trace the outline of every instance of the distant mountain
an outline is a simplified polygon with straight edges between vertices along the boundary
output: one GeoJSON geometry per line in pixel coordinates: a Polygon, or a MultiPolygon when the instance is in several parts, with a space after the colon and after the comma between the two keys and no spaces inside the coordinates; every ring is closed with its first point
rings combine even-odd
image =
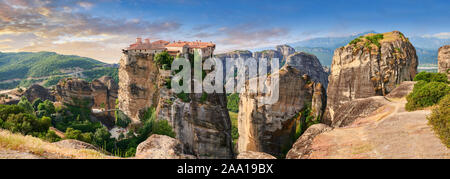
{"type": "Polygon", "coordinates": [[[315,38],[301,41],[293,43],[287,44],[293,47],[317,47],[331,49],[335,49],[346,45],[351,41],[356,38],[370,33],[378,33],[374,31],[368,31],[368,32],[342,37],[327,37],[315,38]]]}
{"type": "Polygon", "coordinates": [[[417,48],[419,48],[429,50],[435,50],[437,55],[437,50],[441,47],[445,45],[450,45],[450,39],[442,39],[430,37],[411,37],[409,38],[412,44],[417,48]]]}
{"type": "Polygon", "coordinates": [[[88,79],[102,75],[103,73],[108,74],[115,74],[114,67],[109,67],[108,64],[89,58],[70,55],[62,55],[52,52],[38,52],[34,53],[30,52],[10,53],[0,53],[0,89],[9,89],[14,88],[19,85],[26,87],[34,83],[44,83],[49,80],[48,86],[54,84],[61,78],[74,75],[78,73],[89,74],[87,75],[81,75],[88,79]]]}
{"type": "MultiPolygon", "coordinates": [[[[349,42],[358,37],[370,33],[378,33],[374,31],[369,31],[362,33],[345,37],[326,37],[310,39],[289,44],[294,47],[298,51],[302,51],[316,55],[324,66],[331,66],[334,50],[340,47],[347,45],[349,42]]],[[[445,45],[450,44],[450,39],[445,39],[418,37],[411,37],[410,40],[411,42],[416,48],[419,59],[419,64],[437,64],[437,52],[440,47],[445,45]]]]}

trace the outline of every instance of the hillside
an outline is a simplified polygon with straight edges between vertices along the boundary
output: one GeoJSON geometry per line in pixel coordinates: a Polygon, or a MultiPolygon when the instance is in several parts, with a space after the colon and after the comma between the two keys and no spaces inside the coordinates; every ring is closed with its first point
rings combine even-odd
{"type": "Polygon", "coordinates": [[[40,83],[47,87],[53,85],[62,78],[69,76],[80,75],[88,80],[100,77],[104,75],[108,75],[113,76],[117,71],[115,67],[110,67],[104,63],[90,58],[68,55],[62,55],[52,52],[40,52],[34,53],[30,52],[10,53],[0,53],[0,89],[11,89],[18,86],[27,87],[35,83],[40,83]]]}
{"type": "Polygon", "coordinates": [[[52,143],[46,142],[34,137],[29,136],[25,136],[18,134],[12,134],[10,131],[0,130],[0,159],[102,159],[115,158],[103,154],[99,152],[94,150],[82,149],[75,149],[58,145],[52,143]]]}

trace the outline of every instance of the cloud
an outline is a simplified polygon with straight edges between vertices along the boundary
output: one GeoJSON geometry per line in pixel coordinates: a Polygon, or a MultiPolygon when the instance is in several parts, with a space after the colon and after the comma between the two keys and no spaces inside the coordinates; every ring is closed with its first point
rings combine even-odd
{"type": "Polygon", "coordinates": [[[80,7],[87,10],[95,6],[96,1],[54,0],[0,0],[0,38],[3,36],[14,36],[15,43],[10,45],[15,48],[9,51],[53,51],[65,54],[70,54],[83,55],[105,61],[120,57],[120,49],[126,47],[123,43],[132,42],[136,36],[150,36],[155,37],[161,34],[167,33],[179,30],[182,25],[176,21],[171,21],[160,19],[156,21],[150,21],[139,19],[128,20],[94,16],[75,10],[80,7]],[[96,52],[95,49],[115,51],[113,53],[108,53],[96,52]],[[112,45],[107,43],[115,43],[120,45],[112,45]],[[16,39],[21,39],[21,42],[16,42],[16,39]],[[114,58],[111,54],[117,55],[114,58]],[[119,39],[124,41],[117,41],[119,39]]]}
{"type": "Polygon", "coordinates": [[[450,32],[440,32],[442,33],[431,34],[427,34],[422,37],[426,38],[431,38],[446,39],[450,39],[450,32]]]}
{"type": "Polygon", "coordinates": [[[78,5],[83,8],[85,9],[89,9],[88,10],[92,8],[94,5],[93,3],[89,2],[78,2],[78,5]]]}
{"type": "Polygon", "coordinates": [[[289,35],[290,30],[285,28],[274,27],[270,28],[262,27],[258,25],[248,24],[244,24],[233,27],[225,27],[219,28],[219,32],[225,35],[217,40],[217,41],[231,48],[252,48],[270,45],[278,43],[280,39],[289,35]]]}

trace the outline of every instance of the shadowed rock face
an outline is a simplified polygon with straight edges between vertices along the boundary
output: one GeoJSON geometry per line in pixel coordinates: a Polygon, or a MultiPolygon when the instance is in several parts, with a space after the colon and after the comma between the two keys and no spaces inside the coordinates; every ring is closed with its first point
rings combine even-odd
{"type": "Polygon", "coordinates": [[[290,46],[288,45],[278,45],[280,46],[276,46],[277,51],[278,51],[283,55],[283,59],[281,60],[286,61],[288,57],[296,52],[296,50],[290,46]]]}
{"type": "MultiPolygon", "coordinates": [[[[248,84],[245,92],[240,94],[240,109],[238,119],[239,136],[238,147],[239,152],[251,151],[264,152],[276,156],[281,156],[284,150],[287,150],[292,143],[292,139],[295,133],[297,119],[295,118],[312,100],[314,92],[314,83],[308,83],[308,79],[296,68],[289,66],[285,66],[280,71],[273,74],[266,80],[265,85],[269,86],[272,81],[271,77],[275,75],[279,74],[279,100],[274,104],[259,104],[259,100],[263,97],[273,93],[271,91],[265,94],[257,94],[251,93],[248,89],[248,84]]],[[[258,80],[258,78],[254,78],[253,80],[258,80]]]]}
{"type": "Polygon", "coordinates": [[[438,64],[439,68],[438,71],[439,73],[443,73],[448,74],[449,79],[450,81],[450,72],[447,71],[450,69],[450,45],[447,45],[440,48],[438,54],[438,64]]]}
{"type": "Polygon", "coordinates": [[[55,99],[55,97],[54,96],[50,94],[49,90],[37,84],[35,84],[30,87],[24,92],[24,96],[26,96],[29,101],[32,102],[36,99],[39,98],[44,101],[47,100],[54,101],[55,99]]]}
{"type": "Polygon", "coordinates": [[[298,52],[294,54],[287,57],[286,65],[292,66],[293,67],[299,70],[301,73],[306,74],[311,78],[311,81],[321,83],[325,89],[327,89],[328,83],[328,75],[324,70],[318,58],[314,55],[302,52],[298,52]]]}
{"type": "MultiPolygon", "coordinates": [[[[417,73],[418,60],[415,49],[409,41],[398,31],[384,33],[384,38],[379,41],[380,45],[379,48],[376,44],[368,45],[365,44],[370,44],[364,37],[361,42],[336,49],[333,59],[332,72],[329,78],[330,82],[328,88],[328,95],[326,117],[326,123],[331,124],[337,108],[345,103],[356,99],[377,96],[387,95],[403,81],[412,81],[417,73]]],[[[369,34],[365,36],[372,36],[375,34],[369,34]]]]}

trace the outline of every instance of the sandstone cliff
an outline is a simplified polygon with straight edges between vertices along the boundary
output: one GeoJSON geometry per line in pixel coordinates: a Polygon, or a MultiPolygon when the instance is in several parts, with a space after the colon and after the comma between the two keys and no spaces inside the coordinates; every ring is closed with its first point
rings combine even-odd
{"type": "Polygon", "coordinates": [[[449,72],[450,66],[450,45],[446,45],[446,46],[441,47],[438,52],[438,65],[439,67],[438,72],[440,73],[444,73],[448,75],[448,79],[450,80],[450,70],[449,72]]]}
{"type": "Polygon", "coordinates": [[[313,82],[321,83],[325,89],[327,89],[328,83],[328,76],[327,72],[325,72],[318,58],[314,55],[303,52],[297,52],[287,57],[286,65],[288,65],[293,67],[297,69],[302,73],[304,74],[308,74],[313,82]]]}
{"type": "Polygon", "coordinates": [[[156,106],[159,95],[157,83],[158,83],[159,69],[153,60],[154,56],[153,54],[129,54],[125,53],[120,60],[119,77],[119,93],[118,97],[119,103],[119,109],[132,119],[133,123],[140,123],[139,116],[149,108],[156,106]]]}
{"type": "Polygon", "coordinates": [[[330,82],[328,88],[328,97],[327,104],[326,123],[331,124],[333,120],[333,116],[338,112],[335,110],[345,103],[356,99],[374,96],[380,96],[389,94],[399,84],[404,81],[411,81],[417,73],[418,60],[415,49],[406,37],[401,33],[397,31],[381,34],[369,34],[354,40],[347,46],[336,49],[333,59],[331,74],[329,78],[330,82]]]}
{"type": "Polygon", "coordinates": [[[186,94],[181,100],[178,94],[174,94],[168,86],[172,77],[170,71],[160,70],[153,60],[153,55],[139,54],[126,54],[121,59],[119,71],[120,78],[119,89],[119,108],[132,118],[134,122],[139,122],[139,117],[141,113],[149,108],[156,108],[157,119],[169,121],[176,134],[176,139],[179,140],[185,153],[200,158],[221,158],[225,159],[235,157],[232,150],[231,133],[231,123],[228,112],[225,94],[186,94]]]}
{"type": "MultiPolygon", "coordinates": [[[[240,95],[241,100],[239,106],[238,126],[239,130],[238,151],[243,152],[249,151],[264,152],[276,156],[281,156],[284,151],[289,149],[296,131],[297,117],[312,101],[315,84],[308,81],[308,77],[297,69],[287,65],[277,72],[268,77],[264,84],[269,89],[270,83],[275,82],[270,76],[279,75],[279,101],[272,105],[266,104],[259,104],[260,97],[271,95],[274,91],[270,91],[264,94],[259,93],[255,94],[248,90],[248,84],[245,92],[240,95]]],[[[258,80],[258,78],[254,78],[253,80],[258,80]]]]}
{"type": "MultiPolygon", "coordinates": [[[[289,56],[295,53],[296,51],[295,49],[288,45],[279,45],[277,46],[276,47],[277,51],[278,51],[282,54],[283,58],[282,61],[285,62],[289,56]]],[[[285,65],[283,64],[281,65],[279,66],[281,66],[285,65]]]]}
{"type": "Polygon", "coordinates": [[[91,85],[87,82],[83,80],[74,78],[65,78],[67,79],[62,79],[56,86],[56,100],[61,103],[70,105],[75,106],[91,108],[94,104],[94,97],[92,94],[92,90],[91,85]]]}

